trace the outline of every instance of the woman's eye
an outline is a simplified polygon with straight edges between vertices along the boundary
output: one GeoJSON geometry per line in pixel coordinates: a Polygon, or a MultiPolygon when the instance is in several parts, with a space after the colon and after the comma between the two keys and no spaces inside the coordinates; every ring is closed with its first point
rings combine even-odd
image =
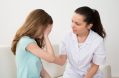
{"type": "Polygon", "coordinates": [[[78,23],[76,23],[76,25],[81,25],[78,23]]]}

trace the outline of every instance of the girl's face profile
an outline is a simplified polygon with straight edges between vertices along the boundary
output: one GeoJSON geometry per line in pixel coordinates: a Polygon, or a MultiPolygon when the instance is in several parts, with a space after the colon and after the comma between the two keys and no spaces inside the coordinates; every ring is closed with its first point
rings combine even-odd
{"type": "Polygon", "coordinates": [[[84,16],[80,14],[74,13],[73,17],[72,18],[72,26],[71,24],[73,32],[76,34],[82,34],[83,33],[89,29],[87,23],[83,20],[85,20],[85,17],[84,16]]]}
{"type": "Polygon", "coordinates": [[[52,24],[47,24],[49,25],[45,28],[44,32],[45,34],[49,34],[51,32],[52,28],[52,24]]]}
{"type": "Polygon", "coordinates": [[[51,24],[49,24],[47,28],[49,31],[50,32],[51,32],[53,25],[51,24]]]}
{"type": "Polygon", "coordinates": [[[39,36],[39,38],[41,38],[45,35],[43,34],[49,34],[51,32],[52,28],[52,24],[48,24],[48,26],[44,28],[42,28],[42,31],[40,27],[39,29],[40,34],[41,33],[39,36]],[[41,31],[43,32],[40,32],[41,31]]]}

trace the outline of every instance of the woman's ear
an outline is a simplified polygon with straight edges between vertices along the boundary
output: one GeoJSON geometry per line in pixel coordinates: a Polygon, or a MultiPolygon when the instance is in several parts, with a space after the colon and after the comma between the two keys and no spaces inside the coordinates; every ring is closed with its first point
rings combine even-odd
{"type": "Polygon", "coordinates": [[[92,28],[93,24],[89,24],[88,27],[89,30],[92,28]]]}

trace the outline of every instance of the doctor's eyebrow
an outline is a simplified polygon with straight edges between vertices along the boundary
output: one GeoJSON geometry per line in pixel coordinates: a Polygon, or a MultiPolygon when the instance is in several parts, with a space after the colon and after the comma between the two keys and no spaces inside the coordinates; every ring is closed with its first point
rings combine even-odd
{"type": "Polygon", "coordinates": [[[71,21],[78,25],[81,25],[81,23],[75,22],[73,20],[71,21]]]}

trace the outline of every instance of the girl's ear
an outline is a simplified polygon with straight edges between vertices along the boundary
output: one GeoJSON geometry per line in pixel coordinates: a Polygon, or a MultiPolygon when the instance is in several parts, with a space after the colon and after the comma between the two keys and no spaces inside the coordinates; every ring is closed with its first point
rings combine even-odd
{"type": "Polygon", "coordinates": [[[93,24],[89,24],[88,27],[89,30],[92,28],[93,24]]]}

